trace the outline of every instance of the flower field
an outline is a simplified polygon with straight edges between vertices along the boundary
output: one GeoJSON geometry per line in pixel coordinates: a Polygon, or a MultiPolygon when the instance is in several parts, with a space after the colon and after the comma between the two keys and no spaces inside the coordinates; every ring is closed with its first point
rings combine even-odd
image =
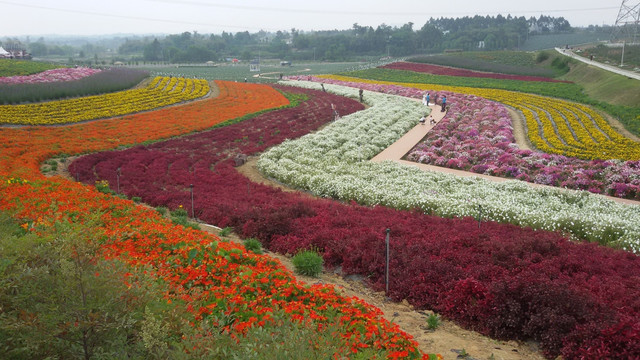
{"type": "MultiPolygon", "coordinates": [[[[86,183],[107,179],[112,185],[119,167],[121,191],[153,205],[182,206],[200,219],[222,227],[231,226],[244,237],[256,237],[273,250],[291,253],[311,246],[319,248],[329,266],[340,266],[344,274],[364,274],[376,290],[384,288],[384,229],[391,228],[391,297],[397,300],[406,299],[417,306],[431,308],[468,327],[502,339],[536,339],[551,358],[561,354],[567,359],[608,357],[615,358],[633,357],[640,353],[640,335],[637,330],[639,285],[634,276],[640,265],[635,255],[623,251],[569,241],[560,234],[492,222],[479,223],[470,217],[450,219],[425,215],[417,211],[397,210],[382,206],[367,207],[289,193],[251,182],[233,169],[233,154],[251,154],[279,142],[283,144],[267,152],[301,151],[297,166],[289,152],[284,163],[297,169],[289,171],[284,178],[311,177],[310,183],[319,186],[326,180],[316,173],[331,170],[331,176],[340,176],[340,182],[333,185],[336,190],[353,189],[364,182],[361,173],[342,173],[348,167],[360,168],[377,149],[395,137],[383,131],[385,126],[401,135],[404,127],[417,123],[418,117],[411,117],[405,124],[398,116],[396,128],[383,121],[399,112],[414,116],[413,111],[424,110],[416,101],[366,91],[364,97],[370,107],[363,111],[344,116],[313,135],[302,137],[316,139],[314,157],[303,147],[289,148],[297,142],[291,132],[304,133],[332,120],[330,103],[336,104],[343,115],[348,113],[348,102],[319,91],[305,91],[309,98],[298,107],[265,114],[228,126],[159,143],[113,152],[88,155],[75,161],[70,167],[86,183]],[[318,171],[302,174],[297,167],[310,171],[317,163],[317,157],[324,157],[330,164],[318,171]],[[194,185],[194,209],[190,208],[189,183],[194,185]],[[334,130],[333,139],[319,139],[334,130]]],[[[399,185],[391,180],[404,174],[388,162],[365,176],[370,181],[379,180],[382,188],[429,191],[420,183],[406,179],[399,185]]],[[[589,209],[594,197],[583,194],[573,198],[569,192],[541,192],[531,203],[550,202],[547,212],[565,212],[554,208],[563,196],[589,209]]],[[[435,190],[468,186],[451,178],[441,178],[435,190]]],[[[324,84],[328,90],[356,96],[357,90],[324,84]]],[[[289,82],[293,85],[320,88],[318,83],[289,82]]],[[[527,186],[512,188],[524,192],[523,200],[537,195],[526,192],[527,186]]],[[[486,189],[468,201],[492,194],[486,189]]],[[[507,198],[506,203],[521,201],[507,198]]],[[[609,210],[616,205],[606,203],[609,210]]]]}
{"type": "MultiPolygon", "coordinates": [[[[418,98],[422,96],[423,91],[456,91],[449,100],[450,112],[454,115],[446,117],[441,126],[436,127],[428,138],[436,143],[427,142],[430,149],[426,150],[427,145],[421,145],[409,159],[416,161],[497,176],[510,177],[541,184],[588,191],[623,198],[638,199],[638,160],[586,160],[562,155],[550,154],[536,151],[520,150],[514,142],[512,127],[503,121],[509,121],[504,109],[475,95],[468,94],[474,92],[488,97],[496,93],[482,89],[443,87],[432,85],[425,85],[370,81],[345,77],[332,76],[315,79],[315,81],[330,82],[418,98]],[[498,123],[488,121],[487,117],[505,120],[498,123]],[[474,117],[478,111],[484,111],[484,117],[474,117]],[[442,138],[438,141],[435,136],[446,136],[446,143],[442,138]],[[493,131],[498,131],[501,136],[496,136],[493,131]]],[[[515,93],[512,97],[502,96],[501,100],[519,109],[526,114],[526,108],[510,99],[520,95],[515,93]]],[[[569,104],[580,107],[593,114],[590,108],[574,103],[569,104]]],[[[603,128],[611,129],[608,125],[603,124],[603,128]]],[[[627,138],[620,142],[629,142],[627,138]]],[[[542,125],[535,125],[542,130],[542,125]]],[[[627,152],[624,148],[619,152],[627,152]]]]}
{"type": "Polygon", "coordinates": [[[398,84],[432,90],[442,89],[459,93],[470,94],[501,102],[515,108],[525,115],[527,127],[527,135],[534,146],[545,152],[586,159],[601,159],[640,160],[640,144],[621,135],[608,124],[601,114],[587,106],[564,100],[523,93],[497,89],[486,89],[456,86],[445,87],[429,84],[409,84],[397,82],[398,84]]]}
{"type": "Polygon", "coordinates": [[[116,116],[152,109],[198,98],[205,96],[209,91],[209,84],[204,80],[178,78],[156,77],[148,86],[142,89],[129,90],[120,92],[80,98],[33,104],[17,105],[0,105],[0,124],[47,125],[65,124],[116,116]]]}
{"type": "Polygon", "coordinates": [[[428,64],[405,62],[396,62],[380,67],[387,69],[412,71],[426,73],[437,75],[481,78],[500,79],[504,79],[524,81],[558,82],[564,82],[569,83],[568,81],[564,81],[543,77],[495,73],[481,72],[428,64]]]}
{"type": "Polygon", "coordinates": [[[148,72],[144,71],[125,68],[115,68],[113,69],[100,71],[90,75],[74,80],[51,82],[19,83],[17,84],[0,84],[0,104],[8,105],[32,102],[38,102],[73,97],[103,94],[105,93],[125,90],[133,87],[149,76],[148,72]]]}
{"type": "Polygon", "coordinates": [[[0,59],[0,77],[19,76],[24,76],[34,74],[48,70],[54,69],[61,68],[61,66],[47,63],[25,60],[4,59],[0,59]]]}
{"type": "Polygon", "coordinates": [[[59,82],[77,80],[97,73],[101,71],[100,69],[96,69],[80,67],[78,68],[61,68],[48,70],[32,75],[21,75],[0,77],[0,84],[17,84],[34,83],[59,82]]]}
{"type": "Polygon", "coordinates": [[[441,88],[460,93],[469,93],[488,98],[491,94],[500,90],[506,90],[509,94],[516,95],[523,93],[539,95],[547,97],[562,99],[595,106],[618,118],[626,128],[637,136],[640,135],[640,125],[637,120],[640,115],[640,107],[614,106],[610,104],[592,99],[585,95],[579,85],[571,83],[559,83],[507,80],[481,78],[434,75],[426,73],[378,68],[359,70],[342,74],[346,76],[359,78],[365,81],[385,83],[386,82],[404,84],[413,84],[405,86],[420,86],[427,85],[425,89],[437,90],[441,88]],[[476,92],[483,89],[488,89],[488,95],[482,95],[476,92]]]}
{"type": "MultiPolygon", "coordinates": [[[[588,193],[546,188],[534,188],[517,181],[497,183],[477,178],[462,178],[440,172],[424,172],[416,168],[393,163],[374,163],[367,161],[399,138],[411,127],[417,124],[422,106],[418,102],[398,97],[367,92],[366,98],[372,102],[369,109],[347,117],[320,132],[293,141],[289,141],[264,153],[258,163],[260,170],[269,176],[297,188],[310,191],[314,194],[372,206],[382,205],[400,209],[417,209],[423,212],[446,217],[467,217],[502,222],[540,229],[569,232],[577,238],[624,248],[635,252],[640,251],[640,229],[634,219],[640,219],[640,207],[624,205],[588,193]]],[[[325,82],[324,87],[342,94],[354,95],[364,84],[354,83],[354,89],[331,85],[325,82]]],[[[320,84],[297,81],[295,85],[319,88],[320,84]]],[[[396,87],[397,92],[413,93],[413,89],[396,87]]],[[[455,93],[440,92],[453,100],[455,93]]],[[[381,88],[385,85],[373,85],[371,89],[381,88]]]]}
{"type": "MultiPolygon", "coordinates": [[[[133,202],[102,194],[92,188],[57,177],[44,179],[38,170],[38,163],[51,156],[112,149],[121,146],[183,134],[203,129],[254,112],[286,105],[288,100],[273,88],[260,85],[225,82],[217,82],[221,96],[199,102],[126,117],[63,127],[0,128],[2,148],[0,162],[0,210],[11,212],[16,219],[26,222],[26,228],[35,229],[51,226],[60,221],[82,222],[94,214],[100,214],[99,226],[94,232],[104,234],[103,257],[120,259],[129,265],[152,267],[155,276],[166,284],[165,298],[168,303],[185,308],[190,315],[189,322],[196,330],[201,329],[194,341],[200,348],[188,349],[206,354],[207,349],[216,349],[208,340],[212,330],[228,334],[237,340],[250,329],[262,327],[276,331],[275,312],[286,314],[293,321],[320,330],[327,328],[340,331],[332,334],[342,345],[333,356],[340,358],[358,354],[371,358],[381,356],[391,359],[431,359],[436,357],[420,353],[415,342],[397,327],[384,320],[379,310],[357,299],[341,297],[332,288],[322,285],[304,286],[279,264],[267,257],[252,254],[242,248],[197,231],[173,225],[153,211],[137,206],[133,202]]],[[[362,107],[357,103],[326,94],[321,107],[300,106],[325,119],[332,118],[330,100],[344,113],[362,107]]],[[[279,134],[279,129],[262,128],[265,138],[264,146],[270,146],[270,134],[279,134]]],[[[287,116],[281,116],[284,121],[306,125],[287,116]]],[[[221,154],[226,159],[230,154],[221,154]]]]}

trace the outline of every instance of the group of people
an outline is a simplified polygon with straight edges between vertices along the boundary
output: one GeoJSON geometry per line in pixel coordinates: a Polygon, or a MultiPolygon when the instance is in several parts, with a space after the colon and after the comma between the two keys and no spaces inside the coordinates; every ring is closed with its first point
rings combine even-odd
{"type": "MultiPolygon", "coordinates": [[[[423,105],[428,106],[430,105],[430,93],[426,91],[423,95],[423,100],[422,98],[423,105]]],[[[441,112],[445,112],[446,110],[446,104],[447,100],[446,96],[443,96],[441,102],[441,112]]],[[[435,93],[434,98],[434,105],[438,105],[438,98],[439,94],[435,93]]]]}

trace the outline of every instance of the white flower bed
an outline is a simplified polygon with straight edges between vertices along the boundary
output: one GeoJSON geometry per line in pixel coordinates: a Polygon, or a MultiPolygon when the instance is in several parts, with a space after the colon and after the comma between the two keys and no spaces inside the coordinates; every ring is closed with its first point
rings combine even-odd
{"type": "MultiPolygon", "coordinates": [[[[370,108],[344,117],[319,131],[296,140],[288,140],[264,153],[258,161],[258,168],[267,176],[294,187],[322,196],[345,200],[353,200],[370,206],[383,205],[400,209],[415,209],[445,217],[457,217],[472,216],[479,219],[511,223],[538,229],[568,231],[577,237],[605,243],[617,242],[626,249],[636,252],[640,252],[640,207],[620,204],[587,192],[558,189],[534,188],[519,180],[497,183],[478,178],[459,177],[445,173],[422,171],[417,168],[392,162],[374,163],[367,161],[397,140],[418,122],[419,117],[425,114],[425,107],[417,101],[397,96],[366,91],[364,98],[370,108]]],[[[358,98],[358,89],[325,84],[326,90],[340,95],[358,98]]],[[[283,84],[319,89],[321,84],[300,81],[287,81],[283,84]]]]}

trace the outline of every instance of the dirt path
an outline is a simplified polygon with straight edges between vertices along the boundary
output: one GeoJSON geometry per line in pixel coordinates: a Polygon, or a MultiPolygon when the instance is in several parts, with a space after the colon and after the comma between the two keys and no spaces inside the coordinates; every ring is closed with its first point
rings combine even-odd
{"type": "Polygon", "coordinates": [[[508,111],[512,119],[513,129],[514,138],[516,143],[520,149],[533,150],[533,148],[526,134],[526,129],[525,120],[524,116],[514,109],[505,105],[505,107],[508,111]]]}

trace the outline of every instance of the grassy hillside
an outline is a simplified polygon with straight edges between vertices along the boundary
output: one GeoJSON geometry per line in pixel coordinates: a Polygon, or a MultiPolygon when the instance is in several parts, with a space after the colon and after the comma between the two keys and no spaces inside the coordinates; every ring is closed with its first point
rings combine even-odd
{"type": "Polygon", "coordinates": [[[640,81],[606,71],[589,65],[584,63],[571,64],[571,70],[560,79],[572,81],[582,86],[586,95],[593,99],[616,105],[623,105],[633,107],[640,105],[640,81]]]}
{"type": "Polygon", "coordinates": [[[427,56],[417,56],[409,58],[408,61],[463,68],[471,70],[520,75],[550,77],[557,76],[557,73],[548,64],[541,65],[537,63],[535,54],[528,52],[506,51],[475,51],[427,56]]]}
{"type": "Polygon", "coordinates": [[[521,50],[528,51],[534,51],[546,49],[551,49],[555,47],[563,47],[567,45],[573,45],[591,43],[609,39],[609,35],[607,34],[583,31],[584,32],[580,32],[569,34],[556,34],[538,35],[530,36],[520,48],[521,50]]]}

